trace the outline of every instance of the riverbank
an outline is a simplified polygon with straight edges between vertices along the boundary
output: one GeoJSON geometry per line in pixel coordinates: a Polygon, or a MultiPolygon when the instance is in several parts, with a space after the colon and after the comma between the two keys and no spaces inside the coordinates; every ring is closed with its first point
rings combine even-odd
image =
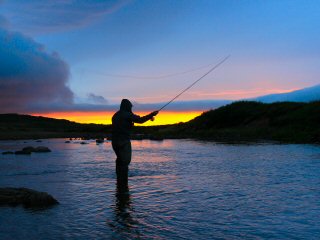
{"type": "MultiPolygon", "coordinates": [[[[320,143],[320,102],[303,103],[283,102],[268,104],[250,101],[242,101],[233,103],[204,113],[189,122],[170,125],[142,127],[144,126],[136,126],[133,130],[132,139],[149,139],[153,140],[172,139],[198,139],[227,142],[258,141],[276,141],[290,143],[320,143]]],[[[110,138],[111,134],[111,125],[95,124],[82,124],[64,120],[60,120],[48,118],[14,114],[0,114],[0,139],[4,140],[11,139],[33,139],[56,138],[80,138],[85,139],[110,138]]]]}
{"type": "Polygon", "coordinates": [[[156,128],[140,128],[139,131],[151,132],[165,138],[169,138],[180,139],[187,138],[229,142],[247,141],[251,142],[260,141],[275,141],[289,143],[320,143],[320,102],[301,103],[291,102],[282,102],[267,104],[251,101],[236,102],[205,113],[186,123],[178,124],[156,128]]]}

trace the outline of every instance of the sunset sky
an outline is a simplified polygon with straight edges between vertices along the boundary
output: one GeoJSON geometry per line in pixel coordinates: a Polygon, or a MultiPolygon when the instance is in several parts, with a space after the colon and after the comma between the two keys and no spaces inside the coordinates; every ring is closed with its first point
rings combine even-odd
{"type": "Polygon", "coordinates": [[[232,56],[227,62],[179,98],[179,101],[165,111],[160,113],[152,124],[162,124],[186,121],[205,111],[221,105],[224,101],[217,102],[212,100],[237,100],[275,93],[287,92],[319,84],[320,68],[320,0],[314,0],[132,0],[89,1],[65,0],[50,1],[46,0],[10,0],[0,1],[0,113],[22,113],[69,119],[78,122],[110,123],[111,116],[117,109],[122,98],[128,98],[133,102],[136,113],[143,114],[157,109],[197,79],[228,54],[232,56]]]}

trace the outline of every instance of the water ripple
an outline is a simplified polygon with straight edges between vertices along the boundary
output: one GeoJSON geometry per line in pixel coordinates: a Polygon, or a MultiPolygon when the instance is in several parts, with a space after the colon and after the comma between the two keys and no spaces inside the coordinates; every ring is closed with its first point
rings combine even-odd
{"type": "MultiPolygon", "coordinates": [[[[48,192],[57,198],[62,204],[44,211],[26,210],[20,207],[14,208],[0,207],[0,239],[162,239],[317,239],[320,234],[320,202],[320,147],[315,145],[288,145],[266,144],[251,145],[219,144],[186,140],[166,140],[162,142],[142,141],[133,141],[133,157],[130,169],[128,188],[126,192],[118,192],[115,177],[115,157],[109,143],[97,145],[91,140],[85,146],[78,143],[65,144],[63,139],[55,139],[44,142],[54,151],[47,155],[17,156],[3,157],[0,161],[0,186],[22,186],[48,192]]],[[[28,144],[23,142],[3,141],[0,145],[0,149],[28,144]]]]}

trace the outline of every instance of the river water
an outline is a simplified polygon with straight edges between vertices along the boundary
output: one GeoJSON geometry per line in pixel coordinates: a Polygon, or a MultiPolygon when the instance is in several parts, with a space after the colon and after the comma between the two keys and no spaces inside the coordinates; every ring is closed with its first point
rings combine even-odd
{"type": "Polygon", "coordinates": [[[48,146],[52,153],[34,153],[30,156],[8,155],[0,155],[0,186],[26,187],[51,193],[61,204],[45,210],[27,209],[20,207],[0,207],[0,239],[228,239],[320,239],[320,145],[251,144],[223,144],[190,140],[132,141],[133,157],[130,167],[129,180],[129,191],[124,194],[117,194],[115,175],[115,157],[109,141],[99,145],[92,141],[86,141],[90,144],[81,145],[79,140],[67,144],[64,139],[44,140],[40,143],[35,141],[0,141],[0,152],[10,150],[18,150],[26,146],[48,146]]]}

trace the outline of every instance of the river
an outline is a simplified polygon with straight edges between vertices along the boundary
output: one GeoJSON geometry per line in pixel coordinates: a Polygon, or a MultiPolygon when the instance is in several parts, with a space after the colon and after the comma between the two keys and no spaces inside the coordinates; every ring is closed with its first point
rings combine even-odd
{"type": "Polygon", "coordinates": [[[52,194],[61,204],[44,210],[0,206],[0,239],[192,239],[320,239],[320,145],[270,144],[228,144],[190,140],[132,141],[133,157],[130,167],[129,180],[129,191],[123,195],[117,192],[115,177],[115,157],[109,141],[98,145],[93,140],[82,146],[78,140],[67,144],[64,139],[53,139],[37,142],[32,140],[24,141],[0,141],[0,152],[11,150],[18,150],[26,146],[48,146],[52,153],[34,153],[30,156],[14,155],[0,155],[0,187],[26,187],[52,194]]]}

